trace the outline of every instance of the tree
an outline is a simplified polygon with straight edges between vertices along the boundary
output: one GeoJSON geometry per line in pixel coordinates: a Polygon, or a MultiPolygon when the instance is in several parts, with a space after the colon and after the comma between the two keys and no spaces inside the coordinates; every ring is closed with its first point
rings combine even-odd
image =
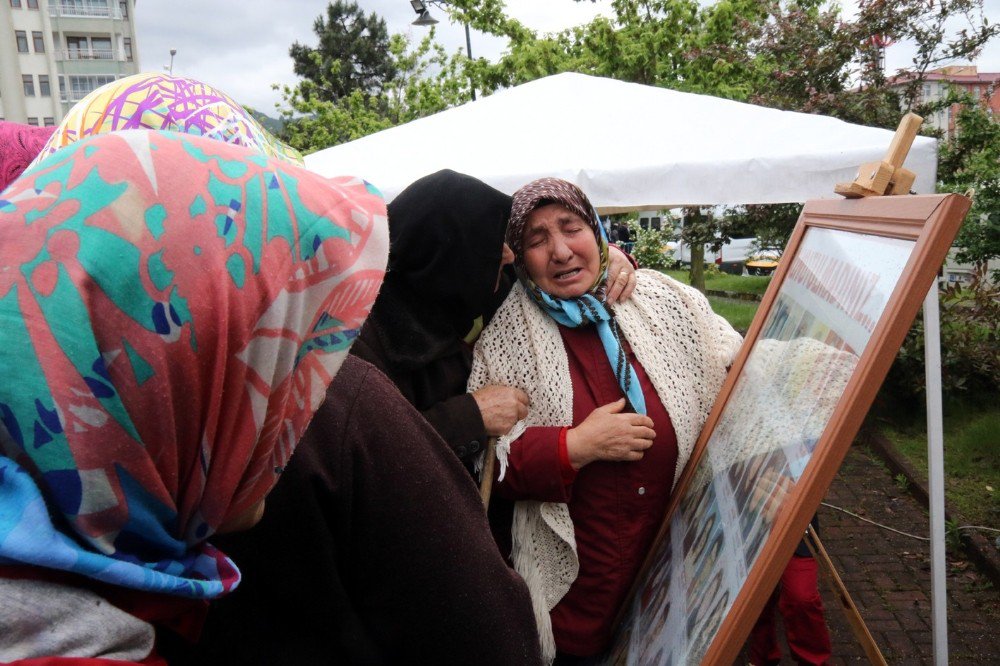
{"type": "MultiPolygon", "coordinates": [[[[407,38],[396,33],[389,40],[386,55],[394,73],[393,78],[381,82],[377,92],[355,89],[333,100],[324,99],[317,91],[318,85],[309,78],[294,86],[285,86],[282,90],[285,107],[280,109],[284,127],[282,138],[295,148],[306,153],[359,138],[445,109],[460,103],[468,98],[469,82],[460,70],[461,55],[448,56],[434,40],[433,30],[412,50],[407,38]]],[[[312,57],[317,67],[321,67],[320,56],[313,52],[312,57]]]]}
{"type": "MultiPolygon", "coordinates": [[[[956,135],[941,146],[939,153],[939,172],[943,176],[938,189],[945,191],[968,193],[972,196],[973,205],[954,243],[959,249],[957,256],[958,261],[975,263],[983,270],[989,260],[1000,258],[1000,124],[994,120],[984,102],[965,96],[954,95],[948,101],[961,104],[957,119],[956,135]]],[[[1000,280],[1000,271],[994,271],[994,278],[1000,280]]],[[[990,99],[988,93],[983,99],[990,99]]]]}
{"type": "Polygon", "coordinates": [[[335,0],[327,6],[326,17],[321,15],[315,19],[313,29],[319,40],[317,48],[295,42],[288,51],[293,60],[295,74],[313,83],[303,93],[322,101],[335,102],[357,91],[366,97],[377,95],[397,77],[397,69],[390,50],[390,40],[385,21],[374,13],[366,14],[355,1],[335,0]]]}

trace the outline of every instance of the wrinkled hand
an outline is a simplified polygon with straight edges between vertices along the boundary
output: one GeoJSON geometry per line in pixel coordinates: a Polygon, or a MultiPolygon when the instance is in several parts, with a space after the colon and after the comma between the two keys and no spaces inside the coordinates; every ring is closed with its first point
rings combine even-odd
{"type": "Polygon", "coordinates": [[[489,385],[476,390],[472,394],[478,405],[487,434],[491,436],[501,436],[510,431],[517,422],[527,416],[529,401],[528,395],[522,390],[510,387],[498,385],[489,385]]]}
{"type": "Polygon", "coordinates": [[[614,246],[609,246],[609,260],[608,275],[606,283],[606,303],[612,305],[617,302],[628,300],[631,296],[636,284],[636,272],[624,252],[614,246]]]}
{"type": "Polygon", "coordinates": [[[567,448],[571,465],[578,470],[587,464],[598,460],[621,461],[636,461],[642,458],[645,451],[652,446],[655,433],[652,420],[647,416],[634,413],[622,413],[627,401],[623,398],[615,402],[597,408],[579,425],[569,430],[567,434],[567,448]]]}

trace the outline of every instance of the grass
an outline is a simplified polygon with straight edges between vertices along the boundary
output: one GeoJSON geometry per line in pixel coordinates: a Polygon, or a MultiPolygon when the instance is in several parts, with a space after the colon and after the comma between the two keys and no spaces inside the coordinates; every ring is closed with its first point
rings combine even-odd
{"type": "MultiPolygon", "coordinates": [[[[771,280],[771,276],[740,276],[723,273],[712,272],[706,274],[705,280],[706,284],[706,289],[724,291],[746,293],[761,295],[765,292],[771,280]]],[[[664,273],[684,283],[689,285],[689,274],[687,270],[665,270],[664,273]]]]}
{"type": "MultiPolygon", "coordinates": [[[[946,405],[944,436],[945,462],[945,489],[947,501],[965,519],[973,524],[1000,528],[1000,405],[996,399],[979,404],[951,403],[946,405]]],[[[882,431],[923,475],[927,474],[927,442],[925,425],[918,421],[911,425],[885,424],[882,431]]]]}
{"type": "Polygon", "coordinates": [[[726,319],[734,328],[740,331],[745,332],[749,327],[755,314],[759,304],[753,301],[738,300],[712,296],[708,296],[709,302],[714,312],[726,319]]]}

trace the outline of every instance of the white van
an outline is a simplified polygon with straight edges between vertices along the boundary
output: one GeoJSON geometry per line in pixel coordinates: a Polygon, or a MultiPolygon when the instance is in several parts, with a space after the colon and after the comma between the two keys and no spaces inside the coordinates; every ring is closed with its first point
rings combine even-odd
{"type": "MultiPolygon", "coordinates": [[[[704,257],[705,263],[714,263],[724,272],[737,275],[743,274],[745,263],[751,251],[756,246],[757,238],[734,238],[724,243],[718,252],[713,252],[710,248],[710,244],[705,245],[704,257]]],[[[691,265],[690,246],[682,241],[678,240],[667,244],[665,250],[669,251],[674,261],[681,265],[691,265]]]]}

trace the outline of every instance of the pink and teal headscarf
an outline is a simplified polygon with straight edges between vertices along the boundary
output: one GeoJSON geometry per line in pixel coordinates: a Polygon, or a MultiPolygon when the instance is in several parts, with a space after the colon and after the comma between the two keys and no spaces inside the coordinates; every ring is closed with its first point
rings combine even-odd
{"type": "Polygon", "coordinates": [[[59,149],[85,138],[108,132],[135,129],[167,130],[202,136],[256,149],[266,155],[302,165],[303,161],[300,153],[274,137],[241,106],[225,93],[197,80],[158,73],[141,73],[111,82],[93,91],[71,108],[35,160],[35,164],[59,149]]]}
{"type": "Polygon", "coordinates": [[[9,186],[0,199],[0,562],[69,571],[120,586],[190,597],[214,597],[232,588],[240,578],[233,562],[206,542],[223,522],[243,514],[272,488],[369,313],[384,275],[388,245],[385,206],[379,193],[359,179],[327,179],[245,147],[171,132],[127,131],[97,136],[62,149],[9,186]]]}

